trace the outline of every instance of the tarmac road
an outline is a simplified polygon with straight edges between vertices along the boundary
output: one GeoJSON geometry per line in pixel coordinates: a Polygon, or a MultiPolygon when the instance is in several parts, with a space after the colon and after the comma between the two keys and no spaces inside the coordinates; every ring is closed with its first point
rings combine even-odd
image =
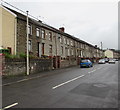
{"type": "Polygon", "coordinates": [[[14,83],[8,84],[3,83],[3,108],[55,108],[118,108],[118,62],[115,63],[117,64],[97,64],[95,65],[91,68],[80,68],[79,66],[63,69],[47,72],[48,75],[42,77],[36,76],[27,79],[15,81],[13,80],[14,83]]]}

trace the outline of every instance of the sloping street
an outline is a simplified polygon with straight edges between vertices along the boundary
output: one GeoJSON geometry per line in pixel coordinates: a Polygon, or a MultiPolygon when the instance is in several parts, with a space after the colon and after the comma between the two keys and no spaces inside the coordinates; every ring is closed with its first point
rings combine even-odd
{"type": "Polygon", "coordinates": [[[18,81],[15,83],[7,85],[3,84],[3,108],[11,105],[11,107],[16,108],[117,108],[118,106],[118,62],[114,63],[116,64],[107,64],[109,63],[103,64],[96,64],[91,68],[80,68],[79,66],[63,69],[52,71],[49,72],[54,72],[54,74],[50,74],[46,76],[33,78],[27,79],[29,80],[18,81]]]}

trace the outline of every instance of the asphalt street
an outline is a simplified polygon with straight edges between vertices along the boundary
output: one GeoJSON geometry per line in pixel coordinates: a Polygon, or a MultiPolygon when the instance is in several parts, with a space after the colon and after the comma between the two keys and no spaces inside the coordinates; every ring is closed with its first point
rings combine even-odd
{"type": "Polygon", "coordinates": [[[80,68],[79,66],[53,71],[53,74],[50,74],[46,76],[41,77],[37,77],[26,79],[21,80],[7,85],[4,84],[2,88],[3,94],[3,108],[55,108],[117,108],[118,106],[118,62],[115,63],[117,64],[107,64],[109,63],[103,64],[97,64],[95,65],[91,68],[80,68]]]}

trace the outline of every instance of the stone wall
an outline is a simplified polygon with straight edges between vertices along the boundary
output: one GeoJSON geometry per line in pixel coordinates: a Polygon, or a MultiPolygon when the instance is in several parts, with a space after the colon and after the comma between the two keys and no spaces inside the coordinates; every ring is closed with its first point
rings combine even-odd
{"type": "Polygon", "coordinates": [[[60,64],[60,68],[71,67],[69,66],[74,66],[79,65],[77,63],[77,59],[64,59],[66,60],[61,60],[60,64]]]}
{"type": "MultiPolygon", "coordinates": [[[[3,74],[4,76],[9,75],[17,75],[24,74],[25,76],[26,72],[26,59],[10,59],[6,58],[3,62],[5,63],[3,71],[3,74]]],[[[38,73],[42,71],[51,70],[52,68],[52,59],[30,59],[30,74],[38,73]]]]}
{"type": "Polygon", "coordinates": [[[3,73],[5,62],[3,62],[5,59],[3,54],[0,54],[0,75],[5,74],[3,73]]]}

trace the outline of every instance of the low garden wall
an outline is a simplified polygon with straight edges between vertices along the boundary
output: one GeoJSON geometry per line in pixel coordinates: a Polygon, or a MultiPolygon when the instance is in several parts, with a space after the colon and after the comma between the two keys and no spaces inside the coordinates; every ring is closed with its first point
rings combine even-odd
{"type": "Polygon", "coordinates": [[[72,66],[76,66],[77,64],[77,59],[73,58],[71,59],[61,60],[61,62],[60,67],[63,68],[72,66]]]}
{"type": "MultiPolygon", "coordinates": [[[[1,74],[4,76],[9,75],[15,75],[26,74],[26,59],[24,58],[14,59],[6,58],[2,57],[2,63],[1,67],[2,69],[1,73],[2,72],[1,74]]],[[[52,59],[30,59],[30,64],[29,62],[30,68],[30,74],[38,73],[42,71],[51,70],[52,68],[52,59]]]]}

